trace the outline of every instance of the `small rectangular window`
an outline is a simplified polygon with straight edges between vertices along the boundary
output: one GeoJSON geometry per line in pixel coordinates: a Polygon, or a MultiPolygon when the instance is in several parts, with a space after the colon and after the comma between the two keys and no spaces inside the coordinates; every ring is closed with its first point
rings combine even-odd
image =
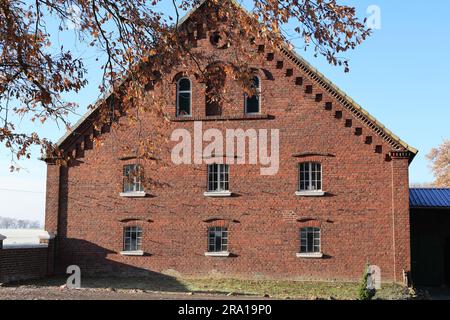
{"type": "Polygon", "coordinates": [[[252,80],[252,86],[251,84],[252,90],[254,90],[255,91],[253,95],[245,94],[245,113],[248,114],[256,114],[260,113],[260,105],[261,93],[260,80],[256,75],[252,80]]]}
{"type": "Polygon", "coordinates": [[[208,187],[208,192],[214,192],[229,191],[229,165],[223,164],[212,164],[208,166],[208,170],[207,177],[208,183],[207,189],[208,187]]]}
{"type": "Polygon", "coordinates": [[[134,226],[132,227],[128,227],[124,228],[124,251],[134,251],[141,250],[142,233],[142,229],[140,227],[134,226]]]}
{"type": "Polygon", "coordinates": [[[132,164],[130,165],[125,165],[123,168],[123,192],[126,193],[135,192],[139,192],[144,191],[142,182],[143,178],[143,171],[141,166],[136,164],[132,164]]]}
{"type": "Polygon", "coordinates": [[[228,233],[227,228],[221,227],[212,227],[208,229],[208,252],[227,252],[228,250],[228,233]]]}
{"type": "Polygon", "coordinates": [[[320,163],[312,162],[303,163],[299,164],[299,191],[318,191],[322,190],[322,169],[320,163]]]}
{"type": "Polygon", "coordinates": [[[320,232],[320,228],[314,227],[306,227],[308,228],[304,228],[300,229],[300,253],[319,253],[321,252],[320,241],[321,236],[320,232]]]}

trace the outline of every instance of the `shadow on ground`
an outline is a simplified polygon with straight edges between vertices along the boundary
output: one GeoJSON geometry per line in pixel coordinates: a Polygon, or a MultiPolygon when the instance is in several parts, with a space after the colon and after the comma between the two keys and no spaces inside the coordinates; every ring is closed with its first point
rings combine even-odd
{"type": "Polygon", "coordinates": [[[421,286],[417,288],[419,293],[423,299],[440,300],[450,300],[450,288],[448,287],[429,287],[421,286]]]}
{"type": "MultiPolygon", "coordinates": [[[[131,289],[150,291],[185,292],[191,291],[183,284],[176,279],[172,277],[158,274],[160,275],[151,275],[143,277],[102,277],[94,276],[82,277],[81,282],[81,288],[100,289],[108,289],[112,288],[116,289],[133,290],[131,289]]],[[[36,279],[13,282],[3,285],[7,287],[27,286],[50,287],[62,287],[66,285],[67,277],[59,276],[54,276],[41,279],[36,279]]]]}
{"type": "MultiPolygon", "coordinates": [[[[105,277],[93,276],[81,277],[81,289],[106,290],[138,290],[146,292],[174,293],[189,294],[225,295],[242,296],[258,296],[258,293],[240,292],[236,292],[229,290],[219,290],[208,287],[203,288],[190,288],[180,280],[173,277],[160,274],[154,274],[143,277],[105,277]]],[[[45,278],[25,280],[3,284],[3,287],[9,287],[11,288],[24,286],[29,287],[50,289],[61,288],[65,288],[67,277],[63,276],[54,276],[45,278]]]]}
{"type": "Polygon", "coordinates": [[[58,254],[56,260],[56,268],[58,276],[49,277],[41,279],[23,280],[3,284],[4,287],[15,287],[26,286],[51,289],[64,287],[70,274],[64,274],[67,267],[73,265],[79,266],[81,270],[81,288],[86,289],[92,289],[139,290],[152,292],[171,293],[189,293],[228,294],[231,292],[218,288],[213,288],[206,286],[190,286],[188,281],[184,281],[173,276],[153,271],[137,266],[123,262],[116,261],[108,259],[108,255],[117,254],[117,252],[82,239],[72,238],[62,238],[57,245],[58,254]]]}

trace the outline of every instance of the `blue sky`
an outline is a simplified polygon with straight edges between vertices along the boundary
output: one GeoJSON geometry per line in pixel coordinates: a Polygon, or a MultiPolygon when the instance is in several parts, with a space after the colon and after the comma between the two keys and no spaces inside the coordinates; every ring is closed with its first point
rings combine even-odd
{"type": "MultiPolygon", "coordinates": [[[[381,30],[375,30],[372,36],[354,51],[345,53],[344,56],[350,59],[350,73],[345,74],[341,68],[330,66],[322,57],[314,58],[312,52],[297,51],[306,59],[386,126],[405,141],[419,150],[419,154],[410,167],[410,182],[415,183],[425,183],[433,180],[425,155],[434,147],[440,144],[444,138],[450,138],[450,103],[447,95],[450,89],[450,1],[446,0],[421,1],[415,0],[371,0],[340,1],[355,6],[360,17],[365,18],[367,8],[371,5],[378,5],[381,10],[381,30]]],[[[32,160],[19,162],[23,169],[18,173],[9,173],[10,156],[4,147],[0,148],[0,215],[43,221],[45,204],[45,181],[46,169],[44,164],[38,160],[39,152],[36,148],[32,160]]],[[[89,86],[79,94],[68,96],[79,102],[81,110],[71,117],[73,123],[84,113],[88,104],[94,102],[98,96],[98,86],[101,74],[98,64],[95,59],[98,55],[97,51],[78,44],[70,31],[60,34],[54,33],[53,45],[57,48],[64,42],[65,47],[72,45],[72,49],[76,54],[84,57],[89,71],[89,86]]],[[[55,141],[64,134],[64,128],[59,128],[53,124],[43,126],[22,120],[21,127],[25,130],[36,130],[55,141]]]]}

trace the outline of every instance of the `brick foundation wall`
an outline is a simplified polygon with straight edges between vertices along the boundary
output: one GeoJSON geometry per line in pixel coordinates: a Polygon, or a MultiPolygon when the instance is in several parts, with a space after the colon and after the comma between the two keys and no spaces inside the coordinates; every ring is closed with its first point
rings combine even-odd
{"type": "MultiPolygon", "coordinates": [[[[408,200],[408,158],[391,158],[392,146],[326,92],[307,74],[291,63],[283,54],[277,52],[268,60],[265,53],[250,64],[260,71],[262,95],[261,115],[258,119],[248,120],[243,116],[243,90],[236,81],[228,80],[230,100],[225,101],[223,117],[214,120],[205,118],[205,85],[192,77],[192,99],[193,119],[203,119],[203,130],[217,128],[223,132],[227,129],[280,129],[280,166],[278,174],[271,176],[260,176],[260,165],[230,165],[230,190],[234,196],[227,198],[208,198],[203,195],[206,188],[206,165],[173,165],[169,154],[176,143],[169,141],[174,129],[185,128],[193,135],[193,121],[174,119],[157,130],[154,122],[163,121],[150,113],[143,115],[140,128],[135,124],[125,129],[112,129],[103,135],[100,144],[85,143],[94,136],[91,128],[79,133],[71,145],[64,147],[76,157],[67,167],[48,166],[48,198],[46,226],[58,231],[57,266],[61,272],[70,264],[80,265],[82,272],[102,272],[134,274],[159,273],[189,276],[207,276],[286,279],[359,280],[367,263],[380,266],[383,281],[401,281],[402,271],[410,269],[408,200]],[[146,177],[155,182],[146,189],[150,196],[132,199],[120,197],[123,165],[137,161],[126,157],[128,147],[139,145],[138,137],[151,140],[160,148],[155,161],[142,161],[146,177]],[[324,197],[296,197],[299,162],[318,161],[322,164],[324,197]],[[320,259],[296,258],[300,246],[299,229],[307,224],[321,227],[321,245],[324,256],[320,259]],[[207,228],[216,225],[228,225],[230,257],[205,257],[204,253],[207,249],[207,228]],[[142,227],[142,256],[122,256],[124,227],[137,225],[142,227]],[[312,85],[312,92],[305,89],[312,85]]],[[[173,103],[164,110],[168,115],[175,116],[175,79],[180,70],[173,70],[155,90],[170,92],[173,103]]],[[[213,49],[207,36],[197,41],[198,50],[215,55],[217,60],[227,61],[227,50],[213,49]]],[[[125,116],[119,121],[126,123],[125,116]]]]}
{"type": "Polygon", "coordinates": [[[0,245],[0,283],[3,283],[20,280],[44,277],[53,274],[53,270],[54,244],[53,240],[49,240],[46,246],[36,247],[5,247],[0,245]]]}

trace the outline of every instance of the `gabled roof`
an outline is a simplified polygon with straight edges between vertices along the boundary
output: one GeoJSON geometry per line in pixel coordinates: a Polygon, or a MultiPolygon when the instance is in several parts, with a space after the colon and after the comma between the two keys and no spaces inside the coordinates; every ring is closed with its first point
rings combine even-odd
{"type": "Polygon", "coordinates": [[[450,208],[450,188],[410,188],[410,208],[450,208]]]}
{"type": "MultiPolygon", "coordinates": [[[[407,151],[410,156],[410,162],[419,151],[412,147],[398,137],[368,112],[358,104],[321,73],[313,67],[303,58],[290,48],[286,44],[279,49],[292,63],[298,67],[314,81],[318,85],[339,102],[358,119],[380,136],[385,141],[396,151],[407,151]]],[[[73,126],[71,130],[66,133],[57,143],[58,147],[65,143],[84,122],[100,107],[101,103],[97,102],[94,108],[90,110],[73,126]]],[[[180,19],[179,24],[181,25],[185,23],[199,7],[200,7],[208,0],[201,0],[199,5],[187,12],[185,16],[180,19]]],[[[247,12],[245,8],[235,0],[230,0],[239,8],[247,12]]]]}

